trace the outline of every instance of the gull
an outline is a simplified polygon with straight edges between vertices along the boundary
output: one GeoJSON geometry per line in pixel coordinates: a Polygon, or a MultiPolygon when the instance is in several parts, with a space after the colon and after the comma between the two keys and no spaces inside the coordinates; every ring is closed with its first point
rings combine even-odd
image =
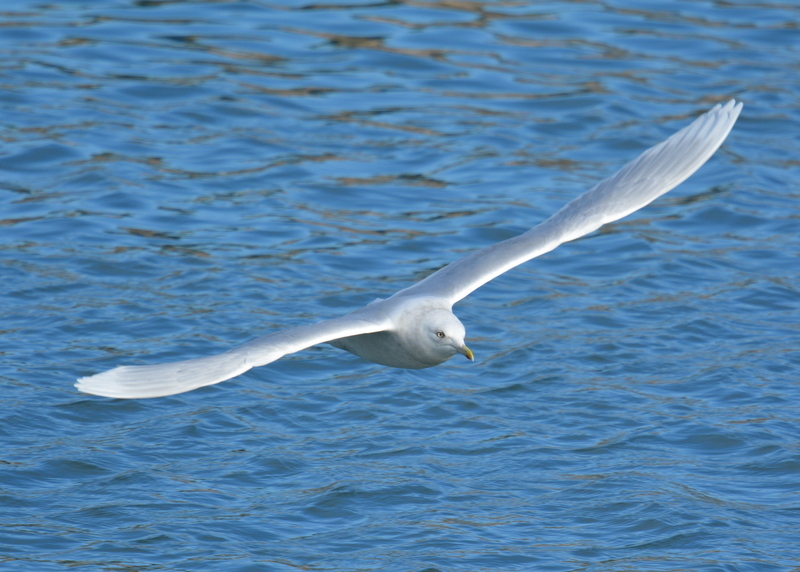
{"type": "Polygon", "coordinates": [[[574,240],[640,209],[684,181],[711,157],[729,134],[742,109],[742,103],[732,100],[724,105],[718,104],[664,141],[647,150],[616,173],[568,203],[548,219],[522,234],[473,252],[440,269],[419,282],[385,299],[378,299],[343,316],[268,334],[217,355],[162,364],[122,366],[94,375],[80,378],[75,385],[81,392],[115,398],[149,398],[178,394],[234,378],[255,367],[266,365],[286,355],[326,342],[374,363],[397,368],[421,369],[441,364],[459,353],[474,361],[473,353],[465,344],[465,327],[452,311],[453,305],[481,286],[503,273],[568,241],[574,240]]]}

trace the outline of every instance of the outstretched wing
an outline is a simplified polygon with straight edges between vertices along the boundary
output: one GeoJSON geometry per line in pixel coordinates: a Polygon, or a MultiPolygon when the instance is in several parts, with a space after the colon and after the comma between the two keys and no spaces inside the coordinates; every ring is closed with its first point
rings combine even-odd
{"type": "Polygon", "coordinates": [[[643,207],[684,181],[709,159],[726,138],[742,110],[742,104],[732,100],[723,106],[718,105],[661,143],[647,150],[612,176],[604,180],[589,191],[570,202],[550,218],[527,232],[470,254],[441,269],[415,285],[399,292],[395,295],[421,295],[441,297],[455,303],[482,285],[517,265],[552,250],[562,243],[576,239],[597,229],[604,224],[621,218],[643,207]]]}
{"type": "Polygon", "coordinates": [[[272,333],[256,339],[218,355],[169,363],[137,366],[123,366],[92,376],[80,378],[75,385],[82,392],[108,397],[125,398],[145,398],[165,396],[184,392],[221,382],[239,375],[252,368],[270,363],[285,355],[296,352],[314,345],[345,337],[387,330],[391,325],[387,319],[374,316],[364,316],[365,312],[361,311],[341,317],[272,333]]]}

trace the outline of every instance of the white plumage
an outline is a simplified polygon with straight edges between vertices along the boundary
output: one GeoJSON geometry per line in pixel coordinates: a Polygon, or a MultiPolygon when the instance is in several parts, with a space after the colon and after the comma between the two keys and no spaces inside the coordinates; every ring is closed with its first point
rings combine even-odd
{"type": "Polygon", "coordinates": [[[525,233],[472,253],[439,270],[425,279],[385,300],[378,300],[345,316],[268,334],[218,355],[163,364],[118,367],[96,375],[80,378],[75,386],[82,392],[116,398],[146,398],[180,393],[226,380],[287,355],[320,343],[328,342],[373,362],[400,368],[423,368],[440,364],[459,352],[472,360],[472,353],[464,343],[465,328],[452,312],[452,305],[495,277],[518,265],[640,209],[685,180],[709,159],[726,138],[741,112],[742,104],[732,100],[723,106],[718,105],[661,143],[647,150],[616,173],[569,203],[548,219],[525,233]]]}

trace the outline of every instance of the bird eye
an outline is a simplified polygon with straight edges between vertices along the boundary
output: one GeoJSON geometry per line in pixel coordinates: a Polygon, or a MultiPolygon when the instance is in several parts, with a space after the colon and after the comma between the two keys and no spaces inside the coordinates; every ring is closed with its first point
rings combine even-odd
{"type": "Polygon", "coordinates": [[[445,333],[442,331],[438,331],[436,334],[438,338],[443,338],[445,337],[445,333]]]}

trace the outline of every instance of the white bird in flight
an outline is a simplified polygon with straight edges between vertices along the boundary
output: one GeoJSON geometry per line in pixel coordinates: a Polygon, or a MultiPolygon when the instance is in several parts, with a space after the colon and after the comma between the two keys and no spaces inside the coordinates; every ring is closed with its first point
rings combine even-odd
{"type": "Polygon", "coordinates": [[[155,365],[121,366],[96,375],[80,378],[75,385],[81,392],[116,398],[148,398],[177,394],[233,378],[255,367],[266,365],[286,355],[326,342],[373,362],[392,367],[418,369],[438,365],[459,353],[473,361],[473,353],[465,344],[465,328],[452,311],[452,305],[494,278],[518,265],[634,212],[684,181],[709,159],[727,137],[742,109],[742,103],[732,100],[723,106],[719,104],[664,141],[647,150],[616,173],[566,205],[548,219],[523,234],[471,253],[386,299],[379,299],[344,316],[268,334],[218,355],[155,365]]]}

